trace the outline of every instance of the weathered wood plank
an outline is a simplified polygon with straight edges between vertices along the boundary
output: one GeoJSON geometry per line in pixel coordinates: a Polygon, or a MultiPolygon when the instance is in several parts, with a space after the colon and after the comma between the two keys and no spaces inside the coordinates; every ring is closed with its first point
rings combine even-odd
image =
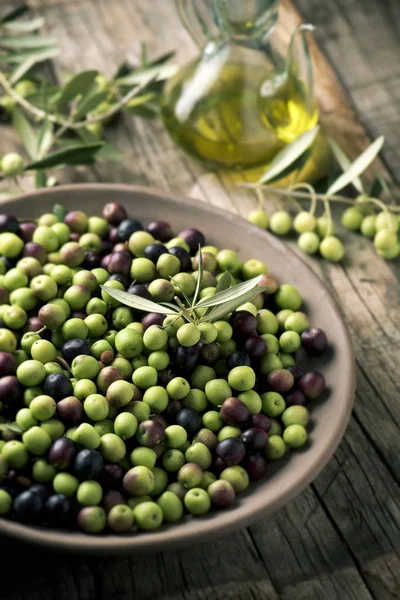
{"type": "Polygon", "coordinates": [[[373,137],[383,133],[387,139],[383,155],[394,179],[400,182],[400,153],[398,139],[400,128],[399,93],[400,85],[400,63],[398,59],[400,52],[400,3],[389,0],[370,0],[366,3],[362,0],[330,0],[322,3],[317,0],[296,0],[296,4],[306,19],[310,20],[318,26],[316,37],[320,46],[336,69],[352,100],[361,121],[373,137]]]}

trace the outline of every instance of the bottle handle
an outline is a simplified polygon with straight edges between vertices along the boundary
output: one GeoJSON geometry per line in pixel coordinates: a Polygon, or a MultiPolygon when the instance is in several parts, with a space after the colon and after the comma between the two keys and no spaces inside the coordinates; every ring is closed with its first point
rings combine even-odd
{"type": "Polygon", "coordinates": [[[204,47],[212,38],[212,36],[208,26],[205,20],[201,15],[195,0],[176,0],[177,9],[180,19],[191,36],[200,49],[204,47]]]}

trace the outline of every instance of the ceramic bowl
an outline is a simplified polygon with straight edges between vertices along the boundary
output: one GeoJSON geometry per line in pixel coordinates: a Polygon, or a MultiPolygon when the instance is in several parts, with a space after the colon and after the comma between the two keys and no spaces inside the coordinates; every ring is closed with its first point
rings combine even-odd
{"type": "Polygon", "coordinates": [[[251,485],[247,492],[239,497],[235,506],[228,510],[211,513],[201,518],[188,517],[180,523],[163,527],[153,532],[118,536],[109,534],[95,536],[28,526],[0,518],[0,534],[53,549],[84,553],[93,555],[142,554],[146,552],[158,552],[186,545],[192,545],[237,530],[273,513],[287,503],[309,485],[331,458],[343,435],[351,414],[355,388],[355,365],[349,334],[337,305],[320,280],[300,258],[278,239],[231,213],[192,199],[168,194],[153,189],[113,184],[87,184],[66,186],[26,194],[3,203],[2,210],[20,217],[35,217],[52,210],[54,204],[59,203],[70,209],[80,209],[91,215],[100,213],[105,202],[116,201],[124,204],[130,214],[146,224],[155,219],[168,219],[176,233],[186,227],[195,226],[206,234],[207,243],[236,250],[243,261],[252,258],[262,259],[280,281],[294,284],[301,292],[306,310],[313,324],[325,330],[330,342],[330,350],[324,358],[313,361],[314,368],[324,371],[329,391],[322,399],[311,404],[312,425],[307,446],[272,465],[263,481],[251,485]]]}

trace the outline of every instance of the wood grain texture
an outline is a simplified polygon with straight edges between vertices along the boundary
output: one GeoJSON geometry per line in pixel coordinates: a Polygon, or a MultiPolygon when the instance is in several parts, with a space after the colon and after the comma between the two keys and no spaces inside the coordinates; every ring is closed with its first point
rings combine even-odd
{"type": "MultiPolygon", "coordinates": [[[[346,259],[340,267],[314,259],[307,260],[338,299],[350,328],[357,356],[358,374],[357,400],[351,424],[337,453],[314,484],[271,519],[222,540],[183,551],[137,560],[92,560],[58,557],[3,542],[0,546],[0,564],[5,572],[24,564],[24,578],[16,584],[16,579],[1,581],[1,598],[109,599],[211,599],[360,600],[400,598],[400,514],[399,401],[400,339],[399,266],[378,259],[369,241],[342,231],[347,247],[346,259]]],[[[366,130],[373,136],[385,132],[389,143],[383,158],[393,175],[400,172],[400,157],[394,136],[399,117],[397,80],[400,76],[398,35],[400,26],[399,3],[389,1],[296,0],[305,17],[320,26],[316,38],[350,93],[350,103],[332,68],[316,45],[312,44],[317,83],[316,94],[325,128],[354,156],[369,142],[366,130]]],[[[93,66],[110,75],[122,58],[138,59],[141,39],[147,42],[154,55],[175,48],[180,65],[196,55],[196,48],[178,20],[171,0],[31,0],[46,17],[48,32],[58,38],[63,50],[55,64],[58,75],[93,66]]],[[[109,139],[125,153],[122,163],[68,171],[62,175],[66,181],[114,181],[151,185],[195,197],[244,215],[255,205],[252,193],[237,187],[234,175],[210,173],[176,149],[160,123],[125,116],[118,127],[109,131],[109,139]]],[[[299,17],[289,0],[282,1],[280,39],[284,45],[299,17]]],[[[14,142],[8,129],[3,127],[2,148],[12,149],[14,142]]]]}

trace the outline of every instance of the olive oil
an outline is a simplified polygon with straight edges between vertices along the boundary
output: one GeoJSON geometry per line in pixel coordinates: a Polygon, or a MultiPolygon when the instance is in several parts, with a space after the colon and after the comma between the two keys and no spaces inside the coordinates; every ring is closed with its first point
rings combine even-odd
{"type": "Polygon", "coordinates": [[[240,52],[227,46],[215,50],[207,60],[203,58],[186,67],[167,83],[162,103],[162,112],[165,124],[173,139],[186,151],[206,163],[209,167],[241,170],[267,165],[282,148],[318,122],[318,112],[313,102],[310,109],[309,96],[302,82],[286,71],[277,72],[265,57],[249,49],[240,48],[240,52]]]}

